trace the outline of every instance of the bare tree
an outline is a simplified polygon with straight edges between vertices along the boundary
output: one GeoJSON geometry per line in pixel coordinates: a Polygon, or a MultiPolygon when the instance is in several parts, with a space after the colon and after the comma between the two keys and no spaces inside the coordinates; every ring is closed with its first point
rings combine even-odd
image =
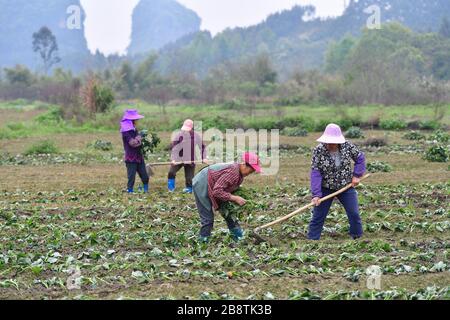
{"type": "Polygon", "coordinates": [[[164,117],[166,116],[166,108],[168,103],[174,95],[173,89],[169,82],[164,84],[160,84],[151,86],[147,91],[144,98],[148,102],[152,103],[156,103],[159,107],[161,112],[164,117]]]}
{"type": "Polygon", "coordinates": [[[44,71],[47,75],[52,66],[60,62],[62,60],[58,55],[58,47],[57,43],[56,38],[53,34],[49,28],[44,26],[37,32],[33,34],[33,51],[39,53],[44,65],[44,71]]]}

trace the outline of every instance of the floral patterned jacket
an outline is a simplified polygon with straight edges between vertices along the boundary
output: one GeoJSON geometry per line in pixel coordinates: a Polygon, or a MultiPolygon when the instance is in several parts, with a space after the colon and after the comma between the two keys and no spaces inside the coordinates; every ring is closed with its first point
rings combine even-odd
{"type": "Polygon", "coordinates": [[[363,152],[361,152],[357,146],[349,142],[347,142],[339,146],[339,148],[341,163],[338,168],[330,153],[324,144],[320,144],[313,150],[311,178],[311,190],[313,197],[322,197],[322,187],[334,190],[338,190],[351,183],[353,176],[362,177],[366,170],[365,156],[363,152]],[[353,171],[352,170],[352,161],[355,163],[353,171]]]}

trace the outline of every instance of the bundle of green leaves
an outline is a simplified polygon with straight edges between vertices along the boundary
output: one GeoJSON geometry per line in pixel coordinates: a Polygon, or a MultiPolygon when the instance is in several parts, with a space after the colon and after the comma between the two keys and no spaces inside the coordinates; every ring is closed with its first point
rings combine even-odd
{"type": "Polygon", "coordinates": [[[143,156],[147,158],[150,154],[154,152],[161,141],[157,134],[155,133],[149,133],[148,130],[143,130],[139,132],[142,138],[142,148],[143,156]]]}
{"type": "Polygon", "coordinates": [[[236,192],[232,193],[236,196],[240,196],[247,201],[245,205],[241,206],[231,201],[222,203],[220,206],[219,211],[224,218],[231,217],[234,221],[238,221],[242,219],[242,215],[252,211],[258,207],[258,204],[254,200],[256,195],[253,191],[243,188],[239,188],[236,192]]]}

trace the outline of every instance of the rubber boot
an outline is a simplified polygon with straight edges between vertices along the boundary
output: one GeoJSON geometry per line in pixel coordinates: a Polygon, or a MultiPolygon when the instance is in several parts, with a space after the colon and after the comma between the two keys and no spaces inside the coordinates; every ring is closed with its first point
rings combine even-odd
{"type": "Polygon", "coordinates": [[[186,187],[183,191],[183,193],[188,194],[192,194],[193,192],[193,188],[191,187],[186,187]]]}
{"type": "Polygon", "coordinates": [[[149,194],[149,184],[145,184],[143,187],[143,192],[147,194],[148,192],[149,194]]]}
{"type": "Polygon", "coordinates": [[[200,243],[205,244],[209,243],[209,238],[211,237],[204,237],[200,236],[198,239],[200,243]]]}
{"type": "Polygon", "coordinates": [[[175,179],[168,179],[168,188],[169,192],[174,192],[176,187],[175,179]]]}
{"type": "Polygon", "coordinates": [[[230,229],[230,234],[234,241],[238,242],[244,238],[243,231],[241,228],[230,229]]]}
{"type": "Polygon", "coordinates": [[[132,194],[134,193],[134,189],[133,188],[129,189],[131,188],[127,189],[127,193],[132,194]]]}

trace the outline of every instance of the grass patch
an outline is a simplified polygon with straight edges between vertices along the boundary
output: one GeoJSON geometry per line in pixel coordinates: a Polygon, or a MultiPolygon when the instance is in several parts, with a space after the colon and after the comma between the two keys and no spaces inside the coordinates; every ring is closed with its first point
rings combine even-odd
{"type": "Polygon", "coordinates": [[[25,155],[27,156],[32,155],[55,154],[59,152],[59,151],[54,142],[48,140],[44,140],[32,145],[25,151],[25,155]]]}

